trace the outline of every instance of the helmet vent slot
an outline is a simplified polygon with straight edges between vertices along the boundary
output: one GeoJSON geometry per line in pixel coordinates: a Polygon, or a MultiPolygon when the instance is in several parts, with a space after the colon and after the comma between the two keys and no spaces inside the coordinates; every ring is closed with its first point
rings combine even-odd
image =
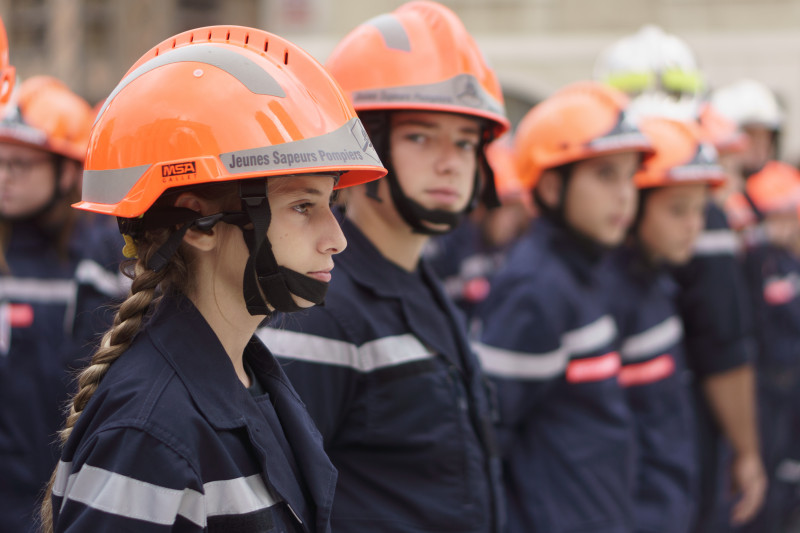
{"type": "Polygon", "coordinates": [[[210,41],[211,41],[212,36],[212,32],[210,29],[207,36],[207,40],[210,41]]]}
{"type": "Polygon", "coordinates": [[[230,33],[232,32],[228,31],[227,30],[226,37],[226,41],[229,41],[230,39],[230,33]]]}
{"type": "Polygon", "coordinates": [[[194,38],[194,34],[192,34],[194,33],[190,34],[189,38],[189,42],[192,43],[193,43],[194,38]]]}
{"type": "Polygon", "coordinates": [[[176,39],[173,39],[171,44],[171,48],[174,49],[176,47],[177,41],[176,39]]]}
{"type": "Polygon", "coordinates": [[[249,41],[249,33],[245,35],[244,44],[247,45],[249,41]]]}
{"type": "Polygon", "coordinates": [[[264,45],[263,49],[265,53],[266,52],[268,51],[269,42],[268,38],[267,41],[266,39],[264,45]]]}
{"type": "Polygon", "coordinates": [[[289,57],[288,50],[285,50],[284,55],[284,64],[287,65],[288,65],[288,61],[289,57]]]}

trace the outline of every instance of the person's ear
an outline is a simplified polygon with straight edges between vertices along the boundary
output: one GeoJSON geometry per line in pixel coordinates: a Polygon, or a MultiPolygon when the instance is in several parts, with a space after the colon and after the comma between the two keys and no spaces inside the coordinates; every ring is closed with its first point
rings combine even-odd
{"type": "Polygon", "coordinates": [[[82,165],[79,163],[71,159],[64,158],[60,167],[60,176],[58,176],[58,184],[59,192],[63,195],[67,195],[72,191],[80,188],[82,177],[82,165]]]}
{"type": "MultiPolygon", "coordinates": [[[[197,250],[206,252],[212,250],[217,246],[219,233],[214,227],[207,231],[202,231],[192,227],[185,234],[183,241],[197,250]]],[[[175,207],[188,208],[201,214],[209,212],[207,202],[194,194],[188,192],[179,195],[175,203],[175,207]]]]}
{"type": "Polygon", "coordinates": [[[554,209],[561,203],[562,183],[562,178],[560,174],[553,170],[545,170],[542,173],[536,186],[538,195],[543,203],[549,208],[554,209]]]}

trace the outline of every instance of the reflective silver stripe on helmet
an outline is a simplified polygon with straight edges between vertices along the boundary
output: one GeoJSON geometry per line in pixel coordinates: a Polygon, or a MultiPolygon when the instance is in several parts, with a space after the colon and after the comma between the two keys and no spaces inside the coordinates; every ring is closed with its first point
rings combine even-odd
{"type": "Polygon", "coordinates": [[[101,108],[97,116],[99,118],[116,95],[129,84],[142,75],[164,65],[181,62],[196,62],[203,63],[220,68],[237,79],[251,91],[256,94],[286,97],[285,92],[278,82],[261,67],[245,56],[227,48],[209,43],[194,44],[173,49],[163,53],[151,59],[140,66],[123,79],[111,93],[101,108]]]}
{"type": "Polygon", "coordinates": [[[122,200],[145,172],[149,169],[151,165],[139,165],[141,166],[104,170],[83,170],[82,201],[105,204],[115,204],[122,200]]]}
{"type": "Polygon", "coordinates": [[[352,92],[352,103],[357,108],[361,105],[367,106],[373,104],[408,104],[439,105],[465,107],[500,115],[505,116],[504,106],[485,90],[480,83],[474,76],[464,73],[444,81],[430,84],[372,89],[352,92]]]}
{"type": "Polygon", "coordinates": [[[393,15],[387,13],[375,17],[364,23],[374,27],[380,31],[387,47],[390,48],[410,52],[411,48],[409,38],[401,22],[393,15]]]}
{"type": "Polygon", "coordinates": [[[362,124],[357,118],[353,118],[344,125],[332,132],[316,137],[280,144],[220,154],[221,159],[227,171],[232,174],[249,173],[263,171],[291,171],[302,168],[340,167],[343,171],[352,166],[382,165],[362,124]]]}

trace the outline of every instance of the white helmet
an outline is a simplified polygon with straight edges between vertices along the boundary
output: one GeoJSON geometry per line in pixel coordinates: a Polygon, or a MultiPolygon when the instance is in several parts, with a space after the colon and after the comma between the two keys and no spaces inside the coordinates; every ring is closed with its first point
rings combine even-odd
{"type": "Polygon", "coordinates": [[[743,79],[713,91],[710,104],[721,114],[741,127],[749,125],[758,125],[774,131],[780,130],[784,119],[782,111],[775,95],[766,85],[751,79],[743,79]]]}
{"type": "Polygon", "coordinates": [[[703,79],[691,48],[679,37],[666,33],[658,26],[646,25],[635,34],[624,37],[607,47],[595,62],[594,77],[626,93],[638,101],[637,107],[648,110],[646,114],[657,114],[684,120],[697,118],[700,108],[703,79]]]}

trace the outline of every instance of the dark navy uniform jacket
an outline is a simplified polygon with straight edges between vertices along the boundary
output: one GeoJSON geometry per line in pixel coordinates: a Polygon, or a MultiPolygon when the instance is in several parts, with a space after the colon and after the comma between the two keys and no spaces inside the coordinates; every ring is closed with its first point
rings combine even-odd
{"type": "MultiPolygon", "coordinates": [[[[57,432],[64,423],[63,407],[73,387],[73,371],[82,365],[91,351],[89,342],[109,326],[95,311],[126,288],[115,272],[118,262],[110,259],[113,254],[97,244],[108,232],[102,227],[89,225],[82,218],[75,229],[65,255],[58,253],[55,243],[60,227],[50,232],[31,222],[14,223],[5,256],[10,272],[0,276],[0,518],[0,532],[17,533],[36,530],[33,523],[41,493],[58,461],[57,432]]],[[[120,243],[118,230],[114,230],[120,243]]]]}
{"type": "Polygon", "coordinates": [[[730,229],[723,211],[710,201],[706,211],[706,226],[697,241],[693,258],[689,264],[675,270],[674,274],[681,288],[678,301],[684,323],[688,365],[700,380],[709,375],[723,372],[753,361],[756,348],[753,336],[753,320],[747,288],[739,255],[740,244],[737,235],[730,229]]]}
{"type": "Polygon", "coordinates": [[[160,532],[234,531],[239,532],[330,532],[329,519],[337,473],[322,449],[322,439],[278,363],[255,336],[245,350],[244,358],[265,393],[254,397],[239,381],[232,364],[214,332],[187,298],[167,295],[132,345],[110,368],[76,424],[62,454],[53,491],[55,532],[114,531],[160,532]]]}
{"type": "Polygon", "coordinates": [[[632,496],[634,445],[631,416],[624,392],[617,379],[621,361],[613,346],[617,330],[609,309],[600,271],[600,254],[581,244],[576,236],[541,217],[511,251],[506,264],[495,277],[491,293],[480,313],[484,328],[477,349],[486,372],[496,380],[501,414],[501,447],[504,452],[511,532],[559,533],[576,532],[619,533],[632,531],[632,496]]]}
{"type": "Polygon", "coordinates": [[[450,532],[471,533],[499,531],[499,459],[492,457],[490,407],[485,383],[455,310],[424,261],[411,273],[388,261],[348,219],[341,222],[349,247],[334,258],[336,264],[324,306],[284,316],[258,334],[284,362],[284,368],[322,432],[326,450],[340,474],[333,509],[333,530],[344,532],[450,532]]]}
{"type": "Polygon", "coordinates": [[[771,368],[777,370],[800,369],[800,259],[787,250],[773,245],[763,245],[748,251],[746,260],[748,280],[752,293],[760,348],[759,355],[759,366],[764,369],[771,368]]]}
{"type": "Polygon", "coordinates": [[[691,527],[697,488],[696,423],[683,342],[683,330],[675,299],[677,288],[668,271],[646,264],[636,247],[626,247],[614,252],[608,287],[609,303],[619,329],[618,345],[623,364],[619,381],[626,389],[635,423],[638,448],[636,467],[635,501],[636,531],[642,533],[687,533],[691,527]]]}

